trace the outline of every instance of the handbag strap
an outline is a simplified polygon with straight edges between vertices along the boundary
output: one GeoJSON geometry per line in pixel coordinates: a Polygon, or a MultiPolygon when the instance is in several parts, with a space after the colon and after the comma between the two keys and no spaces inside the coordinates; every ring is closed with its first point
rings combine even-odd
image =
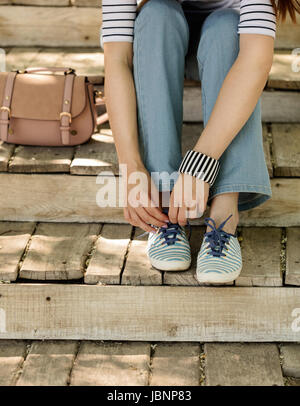
{"type": "Polygon", "coordinates": [[[15,80],[17,73],[18,72],[9,72],[7,77],[2,104],[0,108],[0,139],[4,141],[8,140],[9,125],[10,121],[12,96],[14,87],[15,80]]]}
{"type": "Polygon", "coordinates": [[[60,127],[62,143],[64,145],[70,145],[70,131],[72,120],[71,110],[73,90],[74,81],[75,75],[73,74],[67,74],[65,77],[65,83],[63,101],[62,107],[62,111],[60,114],[60,127]]]}

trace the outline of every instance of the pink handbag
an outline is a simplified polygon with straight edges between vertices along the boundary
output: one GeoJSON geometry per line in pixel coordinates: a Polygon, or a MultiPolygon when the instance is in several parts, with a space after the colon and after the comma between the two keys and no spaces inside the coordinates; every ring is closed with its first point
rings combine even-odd
{"type": "Polygon", "coordinates": [[[94,87],[85,76],[77,76],[74,70],[69,68],[30,68],[23,71],[17,71],[0,73],[0,139],[9,143],[28,145],[51,146],[76,145],[86,142],[94,132],[97,120],[95,94],[94,87]],[[65,74],[54,74],[62,71],[65,74]]]}

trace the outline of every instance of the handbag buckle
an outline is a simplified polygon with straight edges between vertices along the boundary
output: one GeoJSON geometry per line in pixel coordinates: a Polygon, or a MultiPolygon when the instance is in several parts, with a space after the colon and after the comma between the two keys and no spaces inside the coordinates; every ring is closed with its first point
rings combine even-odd
{"type": "Polygon", "coordinates": [[[0,111],[4,111],[8,112],[8,116],[10,119],[11,113],[11,111],[9,107],[3,106],[1,108],[0,106],[0,111]]]}
{"type": "Polygon", "coordinates": [[[71,113],[67,112],[61,112],[60,114],[60,118],[61,120],[63,116],[67,116],[69,118],[69,122],[71,125],[72,121],[72,117],[71,113]]]}

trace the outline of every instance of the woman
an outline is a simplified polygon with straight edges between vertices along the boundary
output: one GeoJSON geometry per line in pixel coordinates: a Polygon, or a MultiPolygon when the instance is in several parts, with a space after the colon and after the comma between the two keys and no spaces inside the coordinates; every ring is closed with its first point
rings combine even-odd
{"type": "Polygon", "coordinates": [[[175,271],[188,269],[191,261],[190,249],[184,228],[189,218],[200,217],[209,203],[210,215],[205,221],[207,227],[197,260],[197,279],[202,283],[226,283],[237,279],[242,267],[241,251],[236,234],[240,211],[256,207],[271,197],[271,188],[263,151],[260,100],[272,63],[277,14],[284,18],[288,11],[293,18],[300,7],[298,1],[246,0],[203,0],[199,1],[155,0],[142,1],[143,6],[137,9],[136,0],[103,0],[103,15],[102,36],[105,58],[105,91],[110,122],[127,192],[130,197],[133,186],[127,181],[131,175],[140,174],[140,191],[138,204],[129,198],[123,213],[127,221],[149,232],[148,253],[151,264],[160,270],[175,271]],[[184,76],[194,79],[196,74],[201,82],[204,129],[193,149],[181,158],[182,103],[184,76]]]}

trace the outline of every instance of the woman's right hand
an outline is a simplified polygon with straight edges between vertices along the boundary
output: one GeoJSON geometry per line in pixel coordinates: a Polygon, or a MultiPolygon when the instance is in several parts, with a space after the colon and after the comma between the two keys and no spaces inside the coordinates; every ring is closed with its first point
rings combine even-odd
{"type": "Polygon", "coordinates": [[[125,197],[124,217],[128,222],[134,226],[137,226],[147,232],[156,232],[156,229],[152,226],[161,227],[166,226],[166,223],[169,221],[168,216],[163,213],[159,203],[159,193],[148,172],[143,165],[124,165],[123,163],[121,171],[121,180],[125,197]]]}

